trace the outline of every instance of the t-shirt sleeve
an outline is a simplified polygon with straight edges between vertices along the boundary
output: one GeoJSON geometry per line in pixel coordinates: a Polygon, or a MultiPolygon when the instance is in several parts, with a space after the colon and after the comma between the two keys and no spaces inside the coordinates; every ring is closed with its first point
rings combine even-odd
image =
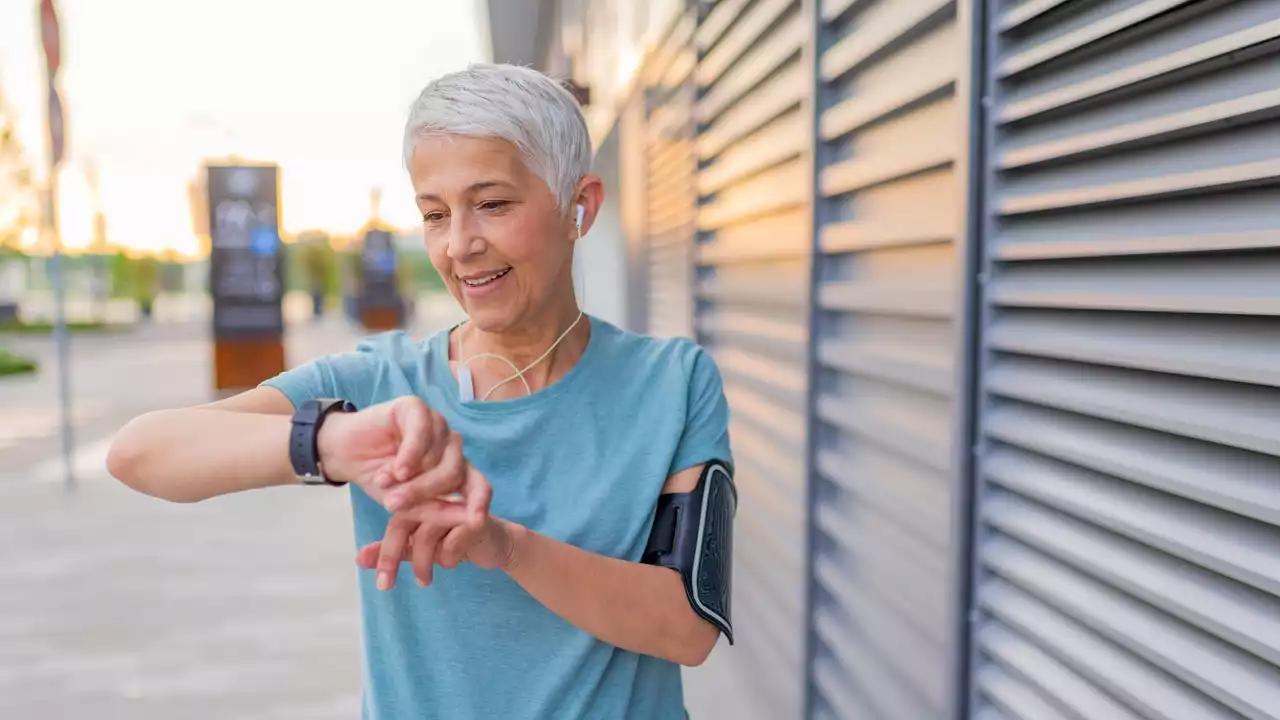
{"type": "Polygon", "coordinates": [[[720,460],[733,466],[729,435],[729,410],[720,373],[711,356],[700,348],[695,352],[689,381],[686,422],[668,475],[714,460],[720,460]]]}
{"type": "Polygon", "coordinates": [[[290,369],[262,382],[261,386],[272,387],[283,393],[296,408],[304,401],[317,398],[342,398],[363,408],[368,392],[362,392],[359,387],[370,373],[372,358],[368,353],[355,352],[316,358],[290,369]]]}

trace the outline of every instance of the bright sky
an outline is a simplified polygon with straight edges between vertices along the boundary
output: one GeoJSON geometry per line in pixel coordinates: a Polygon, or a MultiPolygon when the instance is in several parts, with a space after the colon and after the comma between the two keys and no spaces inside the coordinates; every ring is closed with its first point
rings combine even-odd
{"type": "MultiPolygon", "coordinates": [[[[68,154],[60,185],[63,240],[70,249],[90,242],[92,200],[82,171],[88,162],[97,165],[109,240],[139,249],[196,250],[186,189],[204,158],[235,154],[247,160],[276,162],[281,166],[283,226],[286,233],[316,228],[336,233],[354,233],[369,219],[371,189],[382,187],[381,215],[385,221],[407,228],[418,225],[411,191],[400,161],[400,135],[409,103],[430,78],[482,59],[487,45],[475,16],[475,0],[57,0],[63,27],[62,95],[68,123],[68,154]]],[[[43,68],[36,23],[37,0],[0,0],[0,81],[27,151],[43,167],[43,68]]]]}

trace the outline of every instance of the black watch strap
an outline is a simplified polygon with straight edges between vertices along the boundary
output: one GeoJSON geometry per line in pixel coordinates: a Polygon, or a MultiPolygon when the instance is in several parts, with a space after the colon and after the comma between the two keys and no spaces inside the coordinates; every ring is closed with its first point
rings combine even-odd
{"type": "Polygon", "coordinates": [[[341,486],[347,483],[333,481],[325,476],[318,452],[318,433],[325,419],[331,412],[354,412],[357,408],[351,403],[342,399],[323,398],[306,400],[297,407],[292,418],[292,426],[289,445],[289,455],[295,474],[302,484],[341,486]]]}

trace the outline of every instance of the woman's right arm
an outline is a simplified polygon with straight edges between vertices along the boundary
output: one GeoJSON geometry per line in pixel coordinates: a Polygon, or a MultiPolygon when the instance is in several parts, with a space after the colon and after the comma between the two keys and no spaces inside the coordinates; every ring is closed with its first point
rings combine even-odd
{"type": "Polygon", "coordinates": [[[106,459],[106,468],[116,479],[139,492],[173,502],[194,502],[238,491],[297,483],[289,457],[289,432],[294,404],[274,387],[258,387],[218,402],[170,410],[159,410],[136,417],[117,432],[106,459]]]}
{"type": "MultiPolygon", "coordinates": [[[[285,393],[271,386],[262,386],[219,402],[181,409],[155,411],[135,418],[118,432],[107,455],[109,473],[134,490],[173,502],[194,502],[235,492],[298,483],[288,452],[294,404],[285,393]]],[[[405,485],[400,493],[424,500],[460,492],[469,496],[460,439],[449,428],[446,421],[416,396],[407,395],[353,412],[329,414],[317,434],[317,448],[326,476],[336,481],[354,483],[379,504],[385,501],[393,485],[405,485]]],[[[487,495],[482,492],[471,498],[469,507],[487,510],[487,495]]]]}
{"type": "Polygon", "coordinates": [[[208,405],[149,412],[130,421],[116,435],[108,452],[107,467],[110,474],[134,490],[162,499],[177,502],[193,502],[240,491],[297,483],[288,452],[293,404],[279,389],[263,386],[208,405]]]}

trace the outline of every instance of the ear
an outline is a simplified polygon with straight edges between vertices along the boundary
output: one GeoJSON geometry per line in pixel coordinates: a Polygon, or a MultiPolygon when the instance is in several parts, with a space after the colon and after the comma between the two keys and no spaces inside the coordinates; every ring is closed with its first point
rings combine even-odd
{"type": "Polygon", "coordinates": [[[600,178],[593,174],[588,174],[580,181],[575,189],[574,198],[577,223],[576,227],[579,235],[585,236],[591,228],[603,202],[604,196],[603,184],[600,178]]]}

